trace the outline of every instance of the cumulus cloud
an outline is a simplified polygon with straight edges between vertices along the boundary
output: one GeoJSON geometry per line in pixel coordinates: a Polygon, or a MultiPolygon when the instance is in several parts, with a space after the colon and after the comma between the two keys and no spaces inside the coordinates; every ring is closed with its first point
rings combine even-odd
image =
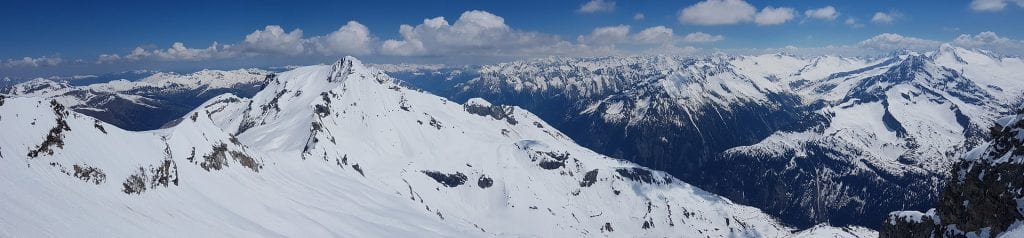
{"type": "Polygon", "coordinates": [[[596,0],[592,0],[582,5],[577,9],[577,12],[582,13],[588,13],[609,12],[613,12],[616,7],[616,3],[613,1],[596,0]]]}
{"type": "Polygon", "coordinates": [[[961,46],[977,48],[981,48],[1003,52],[1012,53],[1024,53],[1024,41],[1011,39],[997,35],[995,32],[985,31],[986,32],[981,32],[975,35],[966,34],[962,34],[953,40],[953,44],[961,46]]]}
{"type": "Polygon", "coordinates": [[[970,4],[970,8],[975,11],[989,11],[991,12],[1004,10],[1008,3],[1014,3],[1020,7],[1024,7],[1024,0],[973,0],[970,4]]]}
{"type": "Polygon", "coordinates": [[[3,62],[3,66],[8,67],[41,67],[56,66],[66,61],[60,57],[56,56],[50,57],[51,56],[34,57],[24,57],[20,59],[8,59],[3,62]]]}
{"type": "Polygon", "coordinates": [[[678,17],[678,21],[683,24],[700,25],[727,25],[751,22],[761,25],[776,25],[784,23],[794,18],[796,13],[794,9],[783,7],[766,7],[759,11],[752,5],[743,0],[706,0],[680,10],[678,17]]]}
{"type": "Polygon", "coordinates": [[[423,55],[515,55],[528,54],[540,48],[561,47],[572,46],[567,42],[560,40],[557,36],[540,33],[516,30],[505,24],[504,18],[484,11],[475,10],[464,12],[452,25],[442,17],[425,19],[422,24],[416,26],[404,25],[400,26],[401,39],[390,39],[385,41],[381,47],[380,52],[387,55],[414,56],[423,55]]]}
{"type": "Polygon", "coordinates": [[[722,25],[735,24],[752,21],[756,12],[756,8],[743,0],[706,0],[685,8],[680,11],[678,21],[684,24],[703,25],[722,25]]]}
{"type": "Polygon", "coordinates": [[[99,64],[112,63],[120,61],[122,58],[120,55],[116,54],[103,54],[99,55],[97,60],[96,63],[99,64]]]}
{"type": "Polygon", "coordinates": [[[637,33],[632,38],[639,43],[671,43],[674,39],[674,34],[672,29],[664,26],[655,26],[643,30],[637,33]]]}
{"type": "Polygon", "coordinates": [[[702,32],[694,32],[686,35],[683,39],[684,42],[693,43],[704,43],[715,42],[723,40],[725,36],[719,35],[714,35],[702,32]]]}
{"type": "Polygon", "coordinates": [[[332,32],[325,36],[313,38],[309,41],[316,46],[315,49],[319,52],[325,55],[338,55],[343,54],[364,55],[371,54],[373,50],[374,38],[367,27],[356,21],[349,21],[347,24],[332,32]]]}
{"type": "Polygon", "coordinates": [[[244,41],[244,48],[253,53],[265,53],[291,55],[297,55],[305,52],[304,41],[302,37],[304,32],[300,29],[295,29],[290,32],[286,32],[283,28],[277,25],[268,25],[262,30],[256,30],[245,37],[244,41]]]}
{"type": "Polygon", "coordinates": [[[759,25],[775,25],[782,24],[794,18],[795,16],[795,10],[791,8],[782,8],[766,7],[754,16],[754,22],[759,25]]]}
{"type": "Polygon", "coordinates": [[[873,16],[871,20],[871,22],[878,24],[889,24],[894,22],[900,15],[899,13],[893,12],[888,13],[880,12],[876,12],[873,16]]]}
{"type": "Polygon", "coordinates": [[[832,6],[827,6],[822,8],[806,10],[804,14],[809,18],[812,18],[824,20],[830,20],[828,21],[834,20],[838,17],[840,13],[832,6]]]}
{"type": "Polygon", "coordinates": [[[888,51],[901,49],[918,50],[930,50],[939,46],[941,42],[936,41],[904,36],[892,33],[884,33],[863,41],[858,44],[858,46],[869,49],[888,51]]]}
{"type": "Polygon", "coordinates": [[[616,25],[618,26],[597,27],[589,35],[576,37],[578,41],[584,44],[599,45],[609,45],[623,42],[627,40],[630,29],[630,27],[626,25],[616,25]]]}
{"type": "Polygon", "coordinates": [[[633,16],[633,20],[640,21],[645,19],[645,14],[641,13],[637,13],[633,16]]]}
{"type": "Polygon", "coordinates": [[[170,48],[164,49],[159,49],[151,51],[150,54],[158,59],[165,60],[178,60],[193,61],[217,58],[225,58],[235,55],[230,51],[231,45],[222,45],[216,42],[212,43],[212,45],[206,48],[192,48],[186,47],[182,42],[174,42],[170,48]]]}

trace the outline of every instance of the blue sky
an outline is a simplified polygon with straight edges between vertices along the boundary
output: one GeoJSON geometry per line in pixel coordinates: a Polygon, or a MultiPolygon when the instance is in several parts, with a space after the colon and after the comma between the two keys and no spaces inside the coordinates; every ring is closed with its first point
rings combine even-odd
{"type": "Polygon", "coordinates": [[[27,77],[55,74],[92,73],[136,69],[182,70],[204,68],[256,67],[327,62],[344,55],[355,55],[369,62],[394,63],[401,62],[465,64],[557,55],[572,56],[654,53],[692,54],[721,50],[740,49],[769,51],[786,47],[803,49],[807,52],[874,52],[902,48],[925,48],[949,42],[1013,54],[1023,52],[1024,0],[922,1],[759,1],[749,0],[661,1],[582,0],[568,1],[234,1],[13,1],[0,8],[0,27],[10,32],[0,39],[0,76],[27,77]],[[400,25],[409,27],[403,35],[400,25]]]}

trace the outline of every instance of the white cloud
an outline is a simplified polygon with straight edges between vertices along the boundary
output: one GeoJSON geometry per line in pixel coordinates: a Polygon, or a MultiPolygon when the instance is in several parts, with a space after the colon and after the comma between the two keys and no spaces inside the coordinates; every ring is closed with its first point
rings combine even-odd
{"type": "Polygon", "coordinates": [[[97,60],[96,63],[99,64],[112,63],[120,61],[122,58],[120,55],[116,54],[103,54],[99,55],[97,60]]]}
{"type": "Polygon", "coordinates": [[[871,22],[878,24],[889,24],[894,22],[900,15],[899,13],[891,12],[890,13],[876,12],[873,16],[871,20],[871,22]]]}
{"type": "Polygon", "coordinates": [[[308,55],[314,53],[331,56],[338,56],[347,54],[358,55],[371,54],[378,44],[367,27],[355,21],[351,21],[337,30],[326,35],[304,38],[302,29],[295,29],[289,32],[277,25],[269,25],[260,30],[256,30],[245,36],[243,40],[235,44],[220,44],[216,42],[206,48],[190,48],[181,42],[176,42],[166,49],[157,49],[138,47],[134,48],[130,53],[124,55],[114,54],[100,54],[95,62],[99,64],[123,61],[157,60],[164,61],[195,61],[211,59],[219,59],[236,57],[273,56],[291,56],[308,55]]]}
{"type": "Polygon", "coordinates": [[[610,45],[620,43],[626,40],[630,30],[630,27],[626,25],[616,25],[618,26],[599,27],[594,29],[589,35],[576,37],[580,43],[594,45],[610,45]]]}
{"type": "Polygon", "coordinates": [[[700,25],[727,25],[751,22],[764,26],[782,24],[794,18],[796,14],[794,8],[780,7],[766,7],[759,11],[752,5],[743,0],[706,0],[680,10],[678,17],[678,21],[683,24],[700,25]]]}
{"type": "Polygon", "coordinates": [[[770,7],[766,7],[754,16],[754,22],[759,25],[775,25],[782,24],[794,18],[795,16],[795,10],[791,8],[786,8],[782,7],[778,8],[770,7]]]}
{"type": "Polygon", "coordinates": [[[1003,52],[1020,53],[1024,52],[1024,41],[1009,39],[1009,38],[998,36],[996,33],[989,31],[979,33],[976,35],[962,34],[954,39],[952,43],[956,45],[968,47],[981,48],[1003,52]]]}
{"type": "Polygon", "coordinates": [[[475,10],[465,12],[451,25],[441,17],[424,20],[422,24],[415,26],[403,25],[399,28],[402,39],[390,39],[385,41],[381,47],[381,53],[388,55],[413,56],[424,55],[490,55],[513,56],[540,53],[537,49],[555,50],[551,47],[576,47],[554,35],[516,30],[505,24],[504,18],[494,15],[488,12],[475,10]]]}
{"type": "Polygon", "coordinates": [[[832,6],[827,6],[822,8],[816,9],[812,9],[805,11],[805,15],[809,18],[814,18],[824,20],[830,20],[828,21],[834,20],[839,16],[839,12],[832,6]]]}
{"type": "Polygon", "coordinates": [[[722,25],[735,24],[752,21],[756,12],[756,8],[743,0],[706,0],[682,9],[679,13],[678,21],[684,24],[703,25],[722,25]]]}
{"type": "Polygon", "coordinates": [[[884,33],[863,41],[858,44],[858,46],[869,49],[873,49],[887,51],[902,49],[917,50],[930,50],[939,46],[941,42],[936,41],[904,36],[892,33],[884,33]]]}
{"type": "Polygon", "coordinates": [[[56,56],[53,57],[45,56],[33,58],[34,57],[24,57],[20,59],[9,59],[3,62],[3,66],[8,67],[42,67],[55,66],[59,65],[64,62],[64,59],[56,56]]]}
{"type": "Polygon", "coordinates": [[[693,43],[704,43],[715,42],[723,40],[725,36],[719,35],[712,35],[707,33],[701,32],[694,32],[686,35],[683,39],[684,42],[693,43]]]}
{"type": "Polygon", "coordinates": [[[247,52],[254,53],[265,53],[289,55],[297,55],[305,53],[305,48],[303,38],[303,31],[300,29],[295,29],[290,32],[286,32],[283,28],[277,25],[268,25],[262,30],[256,30],[245,37],[244,42],[244,47],[247,52]]]}
{"type": "Polygon", "coordinates": [[[609,12],[613,12],[616,7],[616,3],[613,1],[596,0],[592,0],[580,6],[577,10],[577,12],[582,13],[588,13],[609,12]]]}
{"type": "Polygon", "coordinates": [[[179,60],[194,61],[215,58],[224,58],[233,56],[233,52],[228,49],[233,46],[227,45],[220,45],[219,43],[215,42],[210,46],[206,48],[189,48],[180,42],[174,42],[170,48],[159,50],[154,50],[150,52],[155,58],[163,60],[179,60]]]}
{"type": "Polygon", "coordinates": [[[674,39],[674,34],[672,29],[664,26],[655,26],[643,30],[637,33],[632,38],[639,43],[671,43],[674,39]]]}
{"type": "Polygon", "coordinates": [[[970,8],[975,11],[989,11],[991,12],[1004,10],[1008,3],[1014,3],[1020,7],[1024,7],[1024,0],[973,0],[970,4],[970,8]]]}
{"type": "Polygon", "coordinates": [[[853,28],[860,28],[864,27],[864,24],[859,23],[855,18],[850,17],[845,20],[844,23],[845,24],[853,28]]]}
{"type": "Polygon", "coordinates": [[[136,47],[130,54],[123,58],[133,60],[139,60],[148,57],[152,54],[141,47],[136,47]]]}
{"type": "MultiPolygon", "coordinates": [[[[332,32],[325,36],[312,38],[309,41],[316,46],[317,51],[325,55],[338,55],[342,54],[365,55],[372,53],[374,45],[374,39],[367,27],[356,21],[349,21],[347,24],[332,32]]],[[[443,21],[443,18],[439,20],[443,21]]]]}
{"type": "Polygon", "coordinates": [[[633,20],[640,21],[645,19],[645,14],[641,13],[637,13],[633,16],[633,20]]]}

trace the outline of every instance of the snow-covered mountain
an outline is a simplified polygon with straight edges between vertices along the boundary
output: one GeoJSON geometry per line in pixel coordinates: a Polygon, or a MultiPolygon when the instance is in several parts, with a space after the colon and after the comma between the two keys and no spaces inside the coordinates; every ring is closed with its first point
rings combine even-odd
{"type": "Polygon", "coordinates": [[[1024,110],[1018,110],[1016,115],[1000,118],[990,130],[990,141],[984,143],[967,153],[951,170],[952,177],[946,186],[936,207],[925,212],[911,211],[892,212],[884,223],[881,237],[1017,237],[1024,236],[1024,196],[1024,128],[1024,110]]]}
{"type": "Polygon", "coordinates": [[[156,72],[139,80],[132,81],[121,79],[107,82],[73,86],[70,82],[39,78],[11,86],[2,92],[10,95],[42,97],[55,99],[70,109],[102,120],[128,130],[148,130],[158,128],[171,121],[180,117],[198,105],[219,94],[230,93],[247,97],[257,92],[267,79],[273,76],[272,72],[256,69],[231,70],[233,71],[204,70],[188,74],[183,74],[156,72]]]}
{"type": "MultiPolygon", "coordinates": [[[[6,134],[0,138],[0,205],[0,236],[279,236],[538,236],[553,237],[576,236],[660,236],[671,234],[706,237],[778,237],[792,235],[793,230],[755,208],[740,205],[681,181],[668,174],[599,154],[578,145],[558,130],[522,108],[496,105],[478,98],[462,104],[402,86],[398,81],[349,57],[334,64],[303,67],[279,74],[250,99],[229,95],[215,96],[168,127],[151,131],[131,132],[71,110],[58,99],[30,95],[0,98],[0,127],[6,134]]],[[[872,232],[859,228],[820,227],[797,235],[840,234],[850,237],[872,232]]]]}
{"type": "MultiPolygon", "coordinates": [[[[945,183],[946,171],[967,149],[985,139],[985,130],[994,119],[1009,113],[1008,107],[1022,100],[1024,80],[1017,72],[1024,67],[1020,58],[1002,57],[988,52],[945,45],[933,52],[899,51],[879,57],[853,58],[832,56],[802,57],[784,54],[745,56],[718,55],[694,58],[646,56],[587,58],[550,58],[483,66],[474,78],[458,83],[455,91],[427,89],[460,101],[479,96],[493,102],[520,106],[533,111],[585,147],[661,170],[738,202],[759,207],[800,228],[823,222],[877,227],[890,210],[932,207],[938,190],[945,183]],[[719,176],[723,174],[741,174],[745,176],[719,176]]],[[[415,78],[407,81],[413,85],[430,84],[434,81],[415,78]]]]}

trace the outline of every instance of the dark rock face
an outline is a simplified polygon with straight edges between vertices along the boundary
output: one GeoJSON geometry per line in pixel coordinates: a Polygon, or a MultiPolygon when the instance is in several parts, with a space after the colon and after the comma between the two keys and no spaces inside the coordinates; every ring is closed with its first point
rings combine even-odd
{"type": "Polygon", "coordinates": [[[898,219],[903,212],[893,212],[886,221],[882,231],[883,237],[920,237],[924,234],[935,234],[950,237],[961,237],[987,234],[993,237],[1006,231],[1012,223],[1024,221],[1024,206],[1020,205],[1024,198],[1024,117],[1024,111],[1020,115],[1003,118],[1006,122],[997,124],[990,130],[991,142],[985,147],[976,149],[963,160],[953,167],[951,173],[951,180],[947,185],[931,217],[934,222],[909,221],[898,219]]]}
{"type": "Polygon", "coordinates": [[[707,179],[703,180],[714,191],[739,203],[758,207],[769,213],[785,217],[788,223],[799,227],[810,226],[827,220],[833,224],[862,224],[869,227],[877,227],[890,211],[908,209],[926,209],[933,206],[937,196],[934,185],[937,179],[945,175],[911,174],[894,175],[880,169],[863,169],[845,160],[847,156],[832,148],[817,144],[807,144],[805,155],[800,158],[792,152],[779,156],[723,155],[721,159],[710,163],[703,173],[707,179]]]}
{"type": "Polygon", "coordinates": [[[97,185],[102,184],[106,179],[106,174],[100,169],[95,167],[84,165],[80,165],[76,164],[72,166],[73,170],[73,176],[87,182],[90,182],[97,185]]]}
{"type": "Polygon", "coordinates": [[[581,188],[582,187],[589,187],[591,186],[597,181],[598,169],[594,169],[585,173],[583,179],[580,183],[581,188]]]}
{"type": "Polygon", "coordinates": [[[493,186],[493,179],[488,177],[485,175],[481,175],[478,180],[477,185],[481,188],[488,188],[492,186],[493,186]]]}
{"type": "Polygon", "coordinates": [[[460,172],[449,174],[444,173],[437,171],[421,171],[426,175],[432,178],[439,183],[447,187],[456,187],[462,185],[467,181],[468,177],[464,174],[460,172]]]}
{"type": "Polygon", "coordinates": [[[920,214],[921,216],[910,217],[893,214],[888,217],[882,226],[882,230],[879,234],[879,238],[917,238],[942,237],[936,228],[938,227],[938,221],[934,218],[933,214],[920,214]]]}
{"type": "Polygon", "coordinates": [[[55,99],[50,101],[50,106],[56,118],[56,125],[50,129],[44,141],[35,148],[29,152],[27,156],[30,158],[35,158],[43,154],[50,155],[54,154],[54,147],[63,148],[64,144],[64,132],[72,130],[71,129],[64,118],[69,115],[69,113],[62,104],[58,103],[55,99]]]}
{"type": "Polygon", "coordinates": [[[129,194],[140,194],[146,191],[146,177],[147,179],[146,171],[140,167],[135,173],[131,175],[122,183],[123,187],[122,192],[129,194]]]}
{"type": "Polygon", "coordinates": [[[226,143],[222,143],[213,147],[211,154],[203,156],[204,160],[199,163],[200,167],[208,171],[215,170],[220,170],[229,165],[228,162],[227,155],[228,155],[242,166],[251,170],[254,172],[258,172],[262,168],[262,164],[254,158],[242,152],[231,150],[228,147],[226,143]]]}
{"type": "Polygon", "coordinates": [[[482,116],[489,116],[497,120],[504,120],[510,124],[515,125],[517,124],[517,120],[513,117],[514,109],[513,107],[493,105],[488,106],[465,104],[464,107],[465,110],[470,113],[482,116]]]}

